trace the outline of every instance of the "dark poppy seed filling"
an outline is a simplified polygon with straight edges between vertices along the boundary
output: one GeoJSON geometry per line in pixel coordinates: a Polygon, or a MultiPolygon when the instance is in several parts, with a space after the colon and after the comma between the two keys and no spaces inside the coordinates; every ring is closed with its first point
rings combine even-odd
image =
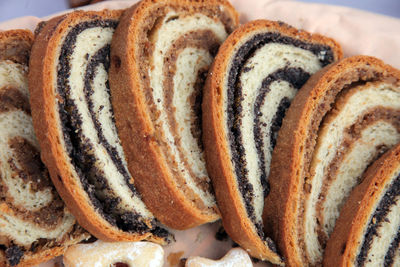
{"type": "MultiPolygon", "coordinates": [[[[266,197],[269,192],[267,178],[268,174],[267,171],[270,167],[266,166],[265,160],[263,138],[263,129],[268,127],[267,123],[261,121],[262,114],[261,107],[265,104],[266,96],[269,92],[271,83],[278,80],[285,81],[292,85],[297,91],[307,81],[310,76],[311,75],[300,68],[291,68],[285,67],[284,69],[280,69],[271,74],[263,80],[260,91],[256,98],[254,108],[255,119],[254,120],[254,137],[256,141],[256,146],[259,157],[259,167],[261,171],[261,182],[263,187],[264,197],[266,197]]],[[[290,107],[290,99],[286,96],[281,99],[274,116],[272,120],[272,123],[269,128],[270,144],[270,149],[266,152],[271,154],[274,147],[275,147],[277,135],[282,123],[286,110],[290,107]]]]}
{"type": "Polygon", "coordinates": [[[63,131],[64,143],[71,162],[80,179],[82,186],[87,193],[92,203],[105,220],[124,231],[136,232],[142,234],[148,232],[165,237],[169,234],[165,230],[155,226],[156,222],[154,218],[141,201],[128,171],[116,130],[110,96],[108,81],[109,58],[111,37],[119,21],[110,19],[108,20],[95,20],[82,22],[73,27],[65,37],[60,53],[57,69],[57,86],[59,115],[63,131]]]}
{"type": "Polygon", "coordinates": [[[227,124],[232,160],[240,191],[245,202],[248,215],[257,229],[259,236],[264,239],[261,216],[264,198],[268,193],[268,184],[267,180],[271,154],[276,142],[276,137],[281,125],[286,110],[297,91],[316,70],[334,61],[334,55],[330,46],[306,42],[286,36],[276,32],[258,33],[250,38],[238,48],[230,66],[227,84],[227,103],[226,101],[227,124]],[[256,159],[252,157],[253,153],[257,155],[256,159]]]}
{"type": "Polygon", "coordinates": [[[24,254],[24,249],[19,247],[15,245],[10,247],[5,250],[5,254],[10,265],[13,266],[17,265],[20,261],[22,257],[24,254]]]}
{"type": "Polygon", "coordinates": [[[400,176],[398,173],[397,176],[391,184],[381,199],[376,209],[371,218],[367,227],[359,254],[357,255],[356,266],[364,266],[371,262],[371,257],[377,257],[378,251],[376,248],[377,246],[381,247],[387,244],[388,248],[386,255],[381,255],[384,260],[385,266],[392,266],[395,252],[399,247],[400,224],[399,220],[394,221],[394,217],[399,217],[398,213],[400,205],[400,176]],[[397,223],[397,225],[391,226],[391,232],[387,230],[387,225],[397,223]],[[384,237],[390,237],[388,242],[384,237]],[[381,240],[385,240],[385,243],[381,240]]]}
{"type": "MultiPolygon", "coordinates": [[[[92,97],[95,92],[93,81],[95,77],[96,71],[101,63],[104,67],[105,71],[108,72],[110,64],[110,45],[108,44],[96,52],[91,58],[86,70],[85,79],[85,96],[88,107],[90,113],[100,141],[106,149],[108,154],[116,166],[118,170],[124,177],[126,181],[130,181],[130,175],[121,158],[120,153],[115,145],[109,144],[116,140],[107,140],[100,120],[110,120],[109,125],[115,125],[115,121],[111,105],[106,112],[106,114],[103,113],[103,109],[105,109],[105,105],[103,105],[98,101],[94,102],[92,97]],[[105,116],[109,114],[112,116],[105,116]]],[[[108,79],[105,83],[105,91],[108,96],[111,96],[108,79]]],[[[136,190],[132,183],[126,183],[136,195],[136,190]]],[[[109,98],[104,100],[109,101],[109,98]]]]}
{"type": "Polygon", "coordinates": [[[394,266],[394,263],[397,261],[395,260],[400,261],[400,226],[399,226],[396,237],[395,237],[390,246],[388,251],[385,256],[384,261],[384,266],[394,266]]]}

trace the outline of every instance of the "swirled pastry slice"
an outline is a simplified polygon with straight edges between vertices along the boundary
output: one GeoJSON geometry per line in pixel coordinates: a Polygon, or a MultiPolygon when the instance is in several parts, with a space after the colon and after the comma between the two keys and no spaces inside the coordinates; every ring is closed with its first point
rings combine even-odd
{"type": "Polygon", "coordinates": [[[0,170],[0,266],[31,266],[62,254],[66,247],[89,237],[87,233],[77,225],[74,217],[64,205],[51,182],[48,172],[40,158],[40,149],[34,131],[30,111],[28,85],[28,63],[33,37],[31,31],[21,30],[0,32],[0,170]]]}
{"type": "Polygon", "coordinates": [[[80,224],[97,237],[104,240],[135,241],[143,239],[150,239],[157,242],[165,242],[168,234],[165,230],[158,227],[153,216],[147,209],[133,184],[133,178],[128,171],[114,122],[113,110],[111,105],[108,82],[109,55],[111,39],[122,11],[106,11],[100,12],[75,12],[52,19],[41,29],[33,46],[30,66],[31,70],[29,75],[33,119],[39,142],[43,151],[43,158],[49,169],[51,177],[62,197],[77,218],[80,224]]]}
{"type": "Polygon", "coordinates": [[[270,261],[276,264],[284,264],[278,255],[273,241],[264,235],[262,216],[264,204],[264,196],[268,194],[268,177],[272,151],[275,145],[276,137],[286,110],[296,93],[311,75],[326,65],[341,57],[341,49],[332,39],[299,31],[283,23],[261,20],[243,25],[229,37],[221,47],[207,81],[203,103],[203,125],[207,166],[214,185],[217,199],[221,211],[223,224],[228,234],[254,257],[270,261]]]}
{"type": "Polygon", "coordinates": [[[400,155],[400,143],[386,153],[369,167],[361,184],[356,186],[345,203],[332,233],[328,241],[324,256],[324,266],[400,266],[400,155]]]}
{"type": "Polygon", "coordinates": [[[238,25],[238,14],[226,0],[207,0],[203,1],[183,0],[145,0],[125,12],[115,33],[112,43],[110,75],[111,94],[116,118],[116,123],[127,159],[130,172],[136,177],[135,182],[146,204],[159,220],[171,228],[184,229],[216,220],[219,216],[204,160],[201,136],[201,100],[203,84],[209,67],[220,45],[228,35],[238,25]]]}
{"type": "Polygon", "coordinates": [[[400,72],[375,58],[363,56],[358,56],[345,59],[324,69],[311,78],[295,98],[283,123],[272,159],[270,180],[271,184],[271,194],[266,198],[265,218],[272,226],[280,247],[290,266],[307,265],[315,266],[321,263],[324,248],[345,201],[354,187],[362,181],[362,175],[368,166],[384,152],[400,141],[400,72]]]}

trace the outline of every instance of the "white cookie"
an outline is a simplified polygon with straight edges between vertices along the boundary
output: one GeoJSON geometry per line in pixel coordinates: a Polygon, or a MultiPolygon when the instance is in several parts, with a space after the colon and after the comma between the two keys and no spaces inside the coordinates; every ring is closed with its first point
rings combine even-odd
{"type": "Polygon", "coordinates": [[[162,267],[164,260],[164,253],[163,249],[160,245],[149,242],[104,242],[99,240],[90,244],[81,244],[73,246],[67,249],[66,253],[64,255],[63,262],[66,267],[85,267],[89,266],[102,267],[109,267],[116,263],[124,263],[132,267],[162,267]]]}
{"type": "Polygon", "coordinates": [[[186,262],[185,267],[252,267],[253,265],[251,260],[247,252],[240,248],[234,248],[229,251],[224,257],[219,260],[214,261],[209,259],[196,256],[197,257],[189,257],[186,262]]]}

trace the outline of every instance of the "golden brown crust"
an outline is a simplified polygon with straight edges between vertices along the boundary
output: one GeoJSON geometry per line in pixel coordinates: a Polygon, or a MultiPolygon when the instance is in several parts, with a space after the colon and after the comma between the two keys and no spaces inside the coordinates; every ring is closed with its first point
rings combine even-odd
{"type": "Polygon", "coordinates": [[[29,57],[30,52],[34,37],[31,31],[27,30],[17,29],[19,30],[12,30],[0,32],[0,60],[10,60],[21,64],[28,65],[29,57]]]}
{"type": "Polygon", "coordinates": [[[185,229],[218,219],[216,211],[204,211],[195,207],[179,189],[172,178],[170,169],[164,158],[160,157],[161,151],[155,139],[155,129],[147,110],[145,95],[141,83],[141,77],[135,62],[139,62],[139,55],[144,52],[135,50],[140,33],[146,25],[144,20],[155,8],[165,5],[175,5],[190,12],[200,7],[206,8],[218,5],[223,5],[231,18],[233,27],[238,24],[238,15],[227,1],[216,1],[212,0],[198,1],[179,0],[169,1],[146,1],[140,3],[138,7],[127,10],[124,14],[113,38],[111,53],[110,81],[113,104],[117,126],[127,160],[130,172],[135,176],[135,183],[144,201],[157,219],[170,227],[178,229],[185,229]]]}
{"type": "Polygon", "coordinates": [[[324,266],[348,266],[353,264],[356,260],[359,243],[362,237],[367,223],[376,206],[376,204],[385,189],[385,184],[393,177],[393,173],[399,169],[400,157],[400,144],[399,144],[383,155],[368,168],[364,175],[363,182],[354,189],[343,207],[334,229],[328,241],[324,256],[324,266]]]}
{"type": "Polygon", "coordinates": [[[293,100],[286,114],[278,137],[277,144],[273,152],[269,179],[271,188],[269,196],[265,200],[265,206],[263,216],[267,231],[272,233],[281,251],[286,259],[287,266],[303,266],[303,249],[299,247],[296,226],[299,213],[298,208],[302,194],[308,163],[305,158],[311,156],[315,145],[316,129],[333,102],[335,97],[345,85],[360,80],[370,80],[374,78],[396,77],[400,81],[400,72],[385,64],[380,60],[372,57],[364,56],[354,56],[332,64],[319,71],[310,78],[293,100]]]}
{"type": "MultiPolygon", "coordinates": [[[[0,60],[10,60],[16,63],[28,65],[31,48],[34,38],[32,32],[28,30],[9,30],[11,31],[0,32],[0,60]]],[[[58,241],[59,245],[52,247],[46,247],[48,244],[43,247],[39,247],[35,252],[28,251],[24,252],[23,256],[17,266],[33,266],[51,259],[60,255],[61,255],[68,246],[76,243],[86,238],[89,238],[89,234],[84,231],[83,229],[76,225],[75,226],[72,231],[64,236],[64,240],[58,241]]],[[[5,254],[3,250],[0,250],[0,266],[9,266],[7,262],[5,254]]],[[[29,103],[27,101],[25,111],[30,113],[29,103]]],[[[43,181],[44,184],[47,181],[43,181]]]]}
{"type": "MultiPolygon", "coordinates": [[[[124,232],[113,226],[108,222],[98,213],[88,197],[77,180],[72,178],[77,175],[73,173],[73,167],[69,161],[67,153],[61,143],[63,139],[61,135],[59,118],[55,99],[58,97],[53,86],[55,82],[51,77],[56,77],[56,68],[54,65],[58,60],[56,57],[56,51],[61,42],[62,37],[69,25],[95,18],[99,19],[110,18],[118,19],[123,11],[114,11],[105,10],[100,12],[85,12],[79,11],[57,17],[49,21],[39,33],[32,49],[32,54],[30,63],[29,82],[29,87],[31,96],[31,104],[33,121],[35,129],[42,151],[42,158],[49,170],[52,180],[56,187],[60,195],[76,218],[81,226],[100,239],[108,241],[136,241],[151,237],[149,232],[142,235],[135,233],[124,232]]],[[[157,242],[162,242],[155,237],[153,240],[157,242]]]]}
{"type": "Polygon", "coordinates": [[[230,63],[231,57],[238,45],[246,36],[255,32],[276,31],[288,36],[308,42],[328,45],[333,48],[335,60],[341,58],[342,54],[341,47],[332,39],[316,34],[312,35],[303,31],[299,31],[292,27],[283,23],[263,20],[259,20],[245,24],[232,33],[222,45],[213,65],[206,83],[204,94],[202,109],[209,111],[203,113],[203,138],[206,151],[206,159],[208,172],[212,178],[219,207],[222,215],[224,227],[233,240],[248,250],[251,256],[263,259],[267,259],[276,264],[282,264],[282,261],[278,255],[266,247],[255,231],[244,207],[239,197],[241,195],[237,186],[237,182],[234,176],[234,168],[229,157],[229,152],[228,143],[225,139],[225,133],[222,89],[226,82],[226,73],[230,63]]]}

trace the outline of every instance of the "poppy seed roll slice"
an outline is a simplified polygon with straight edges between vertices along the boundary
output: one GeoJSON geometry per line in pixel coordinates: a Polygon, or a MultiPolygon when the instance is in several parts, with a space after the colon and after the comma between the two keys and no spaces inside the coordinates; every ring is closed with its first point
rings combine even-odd
{"type": "Polygon", "coordinates": [[[400,266],[400,260],[400,151],[400,145],[396,145],[394,148],[386,153],[369,167],[361,184],[355,187],[344,205],[327,245],[324,256],[324,266],[400,266]]]}
{"type": "Polygon", "coordinates": [[[206,170],[201,139],[201,98],[205,77],[219,46],[238,24],[238,14],[228,2],[223,0],[213,0],[197,1],[189,0],[157,1],[144,0],[138,4],[137,8],[131,8],[125,12],[113,38],[111,53],[110,82],[112,99],[116,117],[116,123],[127,159],[130,172],[136,177],[135,182],[146,204],[159,220],[171,228],[184,229],[217,220],[219,215],[208,174],[206,170]]]}
{"type": "Polygon", "coordinates": [[[1,148],[0,155],[0,266],[32,266],[62,254],[67,247],[90,237],[88,233],[78,226],[74,217],[65,206],[51,182],[48,172],[40,158],[40,148],[34,132],[29,102],[28,81],[28,62],[33,39],[32,33],[27,30],[11,30],[0,33],[0,144],[1,148]]]}
{"type": "Polygon", "coordinates": [[[361,56],[354,56],[329,66],[314,75],[305,85],[293,101],[293,108],[289,108],[281,129],[271,165],[271,193],[266,199],[265,219],[273,230],[278,243],[290,266],[307,265],[313,266],[321,264],[324,249],[343,205],[353,188],[362,181],[364,171],[383,153],[400,141],[400,72],[392,67],[373,57],[361,56]]]}
{"type": "Polygon", "coordinates": [[[279,256],[272,240],[264,235],[262,216],[264,204],[264,196],[268,194],[268,177],[272,151],[275,145],[276,137],[286,110],[296,93],[311,75],[326,65],[340,58],[342,53],[339,45],[331,39],[321,36],[299,31],[283,23],[261,20],[244,24],[230,36],[221,47],[209,75],[206,85],[203,107],[203,128],[207,167],[213,182],[218,204],[220,208],[224,227],[230,236],[254,257],[283,265],[283,261],[279,256]]]}
{"type": "Polygon", "coordinates": [[[32,101],[33,120],[40,144],[44,152],[43,157],[49,169],[51,177],[62,197],[82,225],[98,238],[105,240],[131,241],[147,239],[163,243],[167,241],[169,235],[167,231],[158,227],[153,216],[141,200],[140,196],[133,184],[133,179],[128,170],[115,126],[109,91],[108,76],[110,45],[113,33],[118,24],[122,11],[105,11],[99,12],[75,12],[52,19],[42,28],[32,49],[31,71],[29,76],[32,101]]]}

